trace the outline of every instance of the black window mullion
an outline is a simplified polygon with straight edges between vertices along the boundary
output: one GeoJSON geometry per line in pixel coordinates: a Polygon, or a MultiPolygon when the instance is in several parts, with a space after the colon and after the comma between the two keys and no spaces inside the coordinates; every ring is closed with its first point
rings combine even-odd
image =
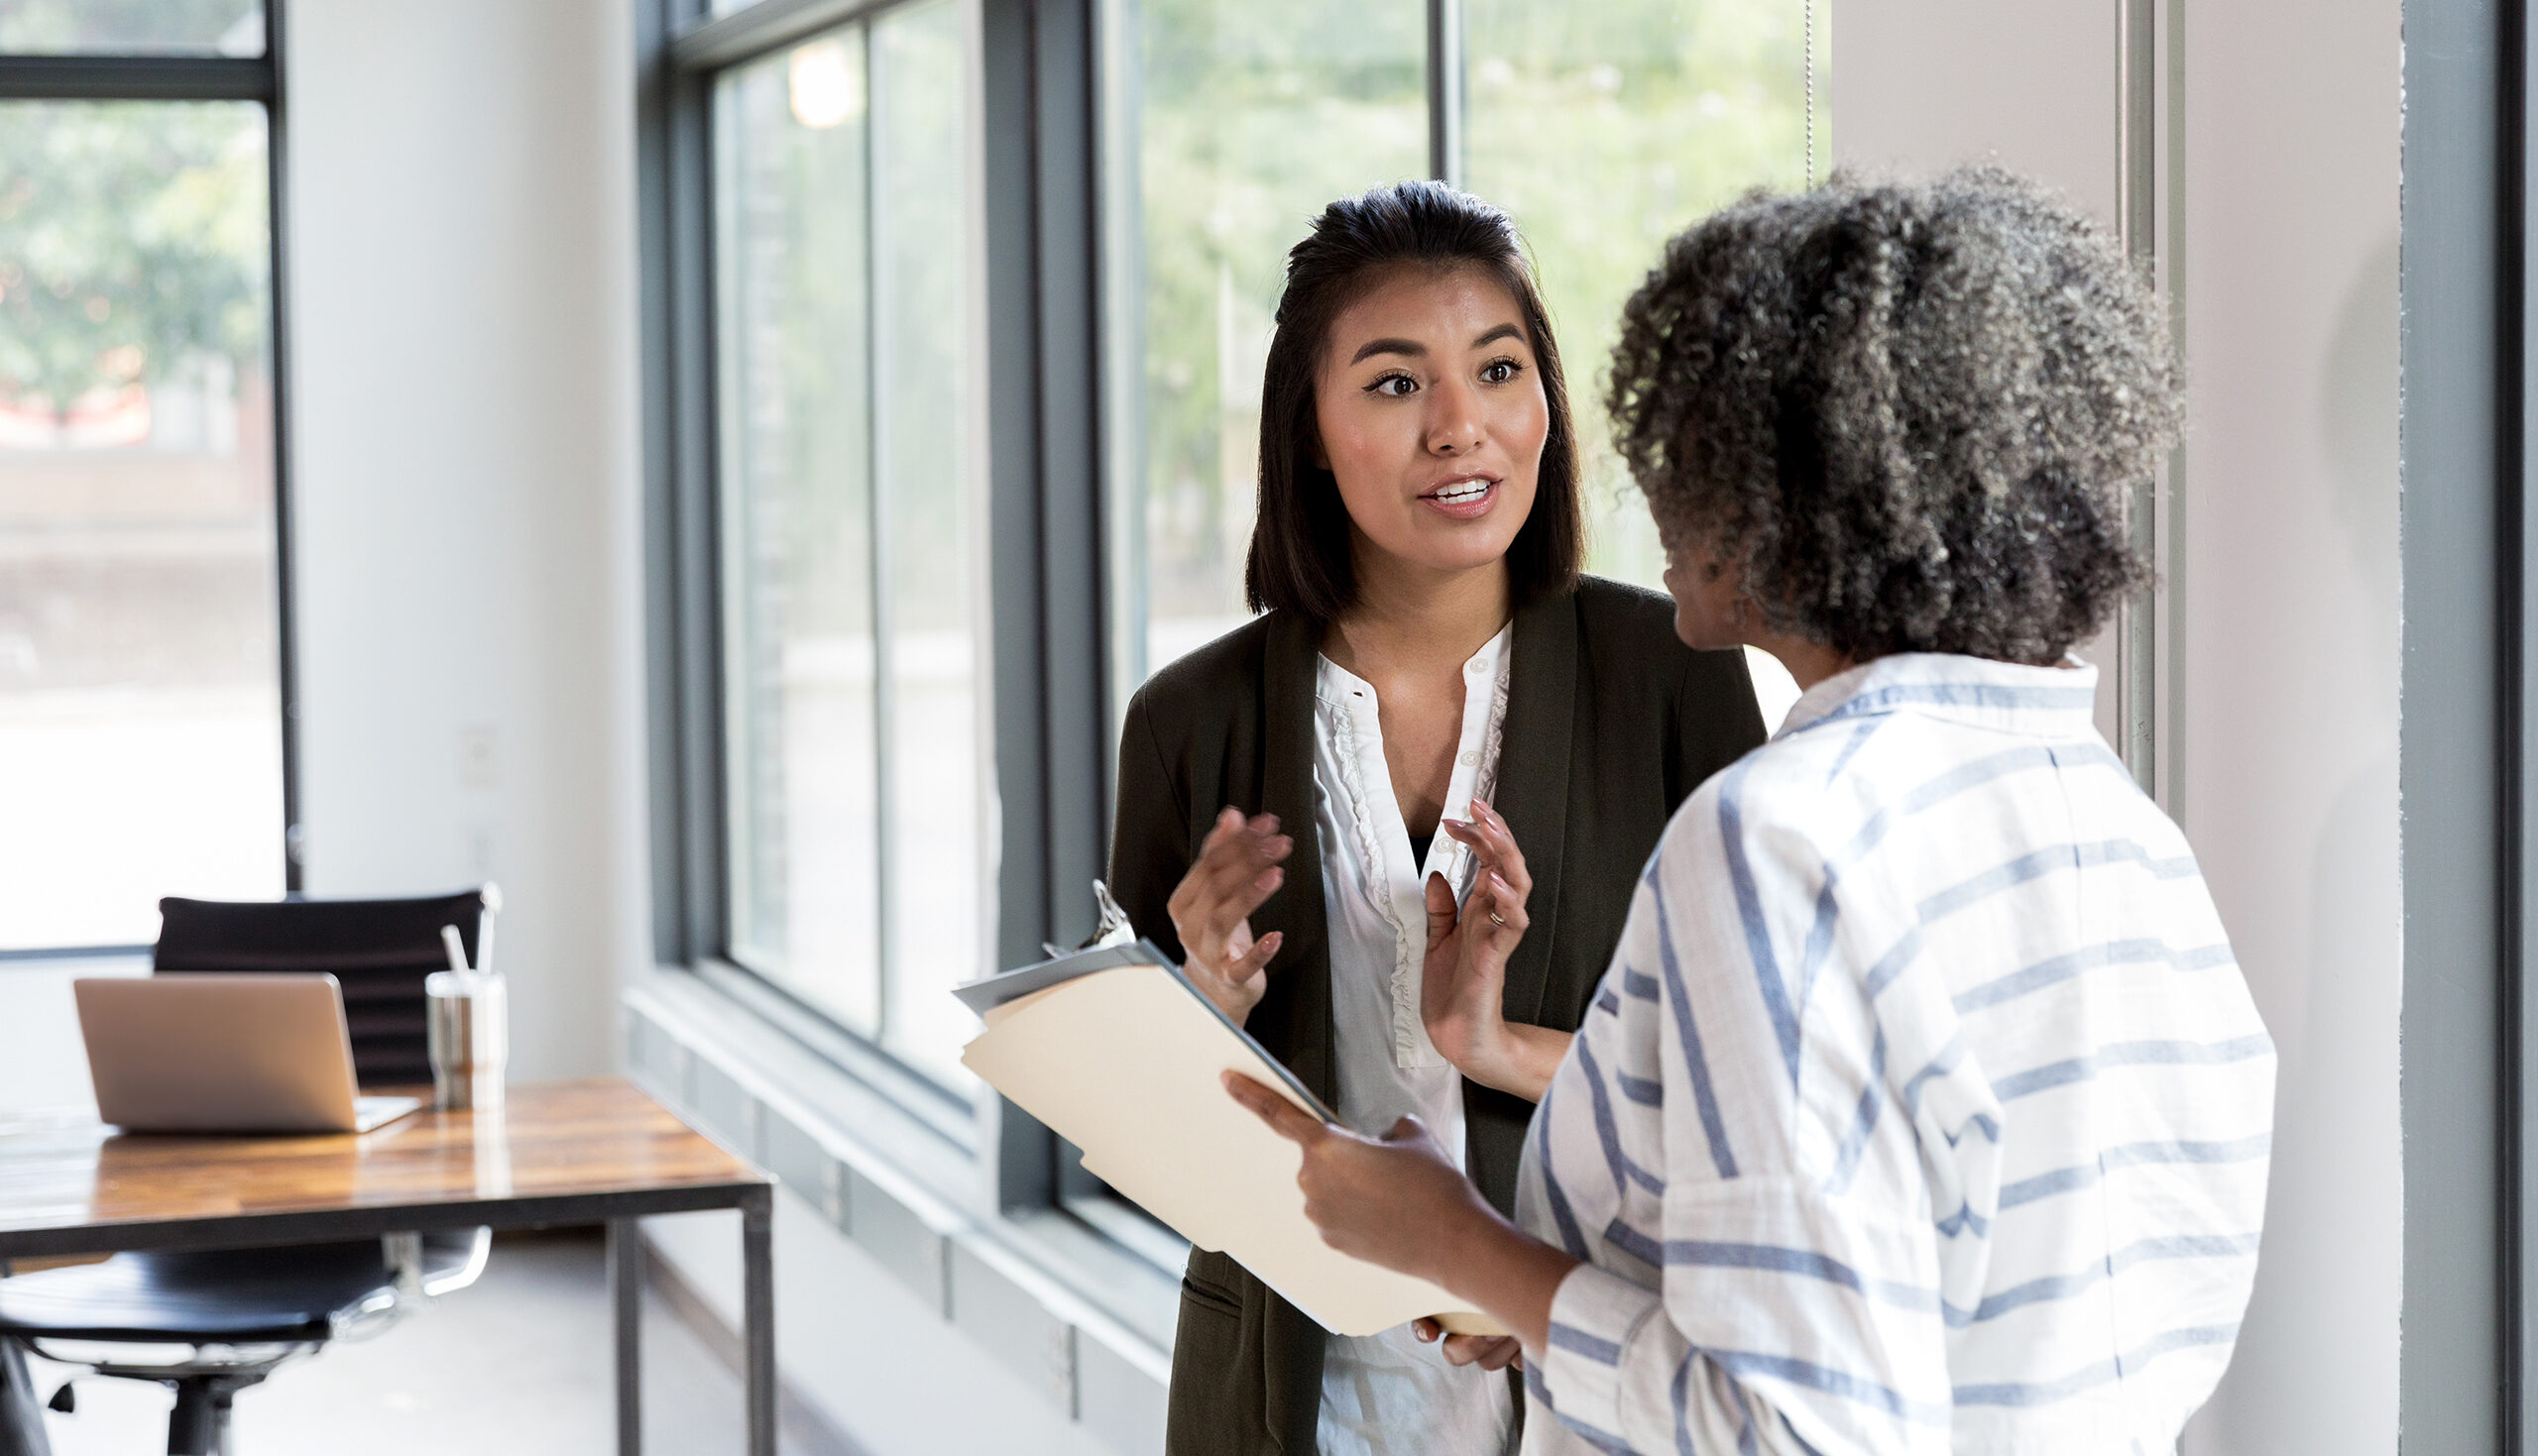
{"type": "Polygon", "coordinates": [[[1459,187],[1466,173],[1463,120],[1464,60],[1462,0],[1427,0],[1427,45],[1426,63],[1431,174],[1437,179],[1459,187]]]}
{"type": "MultiPolygon", "coordinates": [[[[1045,479],[1043,474],[1037,194],[1033,145],[1035,13],[1031,0],[981,0],[984,198],[988,522],[994,746],[1002,846],[996,876],[998,963],[1027,964],[1058,932],[1051,895],[1047,688],[1043,610],[1045,479]]],[[[1047,1206],[1054,1197],[1055,1139],[1047,1130],[1002,1098],[986,1098],[993,1126],[990,1202],[1006,1209],[1047,1206]]]]}
{"type": "Polygon", "coordinates": [[[143,101],[277,101],[280,88],[280,0],[268,9],[268,54],[258,57],[57,55],[0,55],[0,99],[25,100],[143,101]]]}
{"type": "Polygon", "coordinates": [[[296,662],[294,494],[292,490],[292,448],[288,249],[288,163],[284,67],[286,0],[265,0],[267,51],[262,60],[269,92],[266,97],[269,224],[269,275],[273,489],[276,540],[276,590],[278,676],[281,698],[285,881],[287,892],[303,890],[304,839],[298,767],[300,762],[299,695],[296,662]]]}

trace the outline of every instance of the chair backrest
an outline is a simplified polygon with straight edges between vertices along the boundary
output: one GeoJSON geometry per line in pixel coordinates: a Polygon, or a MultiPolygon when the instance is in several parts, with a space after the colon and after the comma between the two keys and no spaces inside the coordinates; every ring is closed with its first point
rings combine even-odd
{"type": "Polygon", "coordinates": [[[332,972],[342,987],[357,1078],[366,1087],[429,1082],[431,1075],[426,1043],[424,978],[448,963],[440,932],[442,925],[457,926],[472,964],[479,958],[489,886],[450,894],[414,898],[356,900],[288,898],[281,901],[221,902],[171,897],[161,900],[162,926],[153,953],[154,971],[332,972]]]}

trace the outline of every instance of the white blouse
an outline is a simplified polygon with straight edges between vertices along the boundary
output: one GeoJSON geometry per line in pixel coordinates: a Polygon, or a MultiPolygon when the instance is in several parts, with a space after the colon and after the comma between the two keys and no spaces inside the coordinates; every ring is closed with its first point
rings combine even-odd
{"type": "MultiPolygon", "coordinates": [[[[1475,872],[1471,853],[1440,830],[1423,864],[1413,864],[1405,820],[1391,788],[1374,687],[1326,658],[1320,660],[1316,699],[1317,825],[1328,931],[1336,1051],[1337,1114],[1351,1128],[1380,1136],[1403,1114],[1417,1115],[1460,1163],[1465,1139],[1460,1074],[1432,1047],[1421,1014],[1421,979],[1426,946],[1425,879],[1442,872],[1461,899],[1475,872]]],[[[1368,1337],[1330,1337],[1327,1343],[1318,1443],[1322,1456],[1481,1456],[1513,1449],[1514,1401],[1505,1375],[1446,1365],[1438,1347],[1419,1344],[1406,1326],[1368,1337]]],[[[1493,794],[1508,691],[1511,625],[1467,660],[1459,741],[1442,811],[1445,818],[1469,819],[1471,797],[1493,794]]]]}

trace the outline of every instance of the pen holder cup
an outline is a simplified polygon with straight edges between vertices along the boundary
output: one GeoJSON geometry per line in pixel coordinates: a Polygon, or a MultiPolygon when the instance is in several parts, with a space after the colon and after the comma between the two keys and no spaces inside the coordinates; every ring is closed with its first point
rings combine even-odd
{"type": "Polygon", "coordinates": [[[508,1055],[508,1000],[506,983],[496,975],[449,970],[430,973],[425,982],[428,1051],[434,1078],[434,1106],[440,1110],[498,1111],[503,1105],[504,1075],[508,1055]]]}

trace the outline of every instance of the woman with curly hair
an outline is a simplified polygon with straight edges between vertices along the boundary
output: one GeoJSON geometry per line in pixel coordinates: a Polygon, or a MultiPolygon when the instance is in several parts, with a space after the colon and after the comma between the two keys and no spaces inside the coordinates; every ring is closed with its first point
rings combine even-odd
{"type": "MultiPolygon", "coordinates": [[[[1993,170],[1912,185],[1833,184],[1733,206],[1679,236],[1628,306],[1608,400],[1624,452],[1667,539],[1678,635],[1692,645],[1754,644],[1780,656],[1806,691],[1780,732],[1684,803],[1640,877],[1618,952],[1530,1127],[1514,1222],[1493,1212],[1412,1123],[1380,1141],[1322,1126],[1253,1083],[1230,1077],[1233,1093],[1302,1145],[1307,1208],[1335,1247],[1435,1281],[1505,1324],[1512,1340],[1449,1340],[1458,1358],[1500,1358],[1520,1340],[1529,1396],[1526,1451],[2167,1453],[2226,1366],[2251,1286],[2268,1158],[2273,1056],[2190,849],[2093,729],[2096,671],[2068,657],[2148,575],[2125,532],[2124,501],[2148,483],[2178,424],[2179,400],[2157,303],[2105,236],[2037,188],[1993,170]]],[[[1472,926],[1432,979],[1486,988],[1518,931],[1472,926]]]]}

